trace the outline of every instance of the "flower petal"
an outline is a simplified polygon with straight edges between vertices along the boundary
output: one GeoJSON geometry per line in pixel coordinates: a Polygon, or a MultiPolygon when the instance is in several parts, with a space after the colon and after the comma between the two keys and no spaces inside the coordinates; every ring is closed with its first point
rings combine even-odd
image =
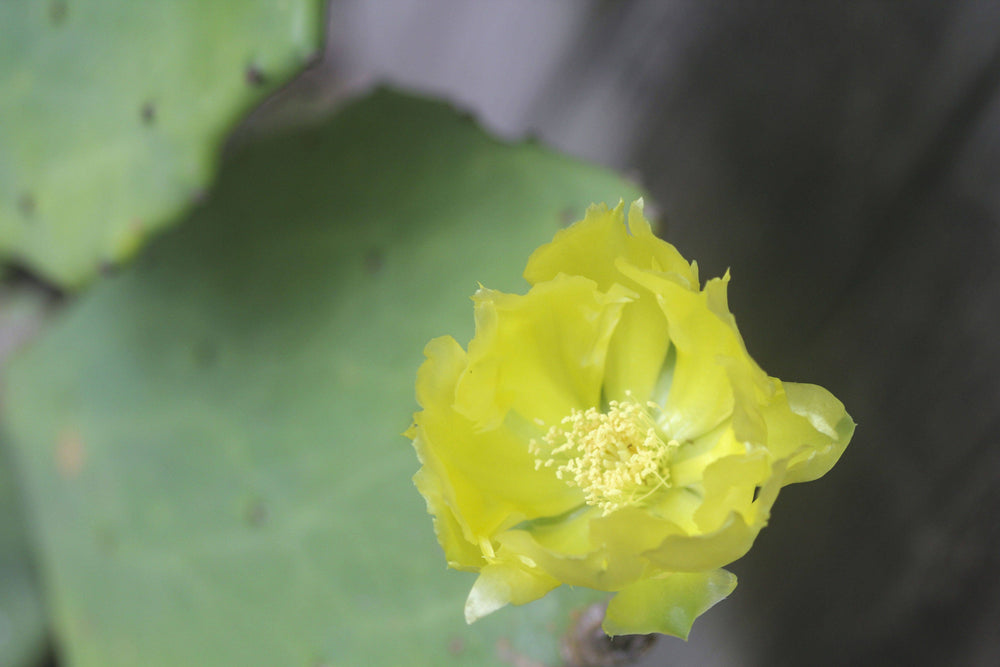
{"type": "Polygon", "coordinates": [[[465,530],[444,498],[442,487],[442,479],[439,466],[424,460],[424,465],[414,476],[413,480],[418,490],[425,498],[428,512],[433,516],[433,524],[438,540],[444,551],[449,567],[462,570],[476,570],[485,564],[480,547],[465,537],[465,530]]]}
{"type": "MultiPolygon", "coordinates": [[[[668,274],[688,288],[698,289],[697,272],[672,245],[656,237],[643,213],[642,200],[631,203],[626,225],[623,201],[612,211],[602,204],[590,207],[583,220],[557,233],[553,241],[537,249],[529,260],[524,277],[533,284],[553,279],[561,273],[584,276],[596,281],[599,289],[608,290],[616,283],[636,292],[640,287],[621,271],[616,262],[623,262],[636,269],[668,274]]],[[[622,400],[627,390],[641,401],[649,396],[655,386],[669,347],[667,324],[653,294],[644,288],[625,309],[609,348],[604,397],[609,400],[622,400]]]]}
{"type": "MultiPolygon", "coordinates": [[[[428,509],[442,520],[441,507],[448,507],[467,542],[478,545],[481,539],[527,518],[560,514],[583,502],[580,492],[557,479],[550,469],[535,470],[534,460],[522,435],[504,425],[487,431],[477,431],[474,424],[454,410],[454,382],[466,369],[466,353],[451,337],[433,339],[425,348],[426,360],[418,372],[417,395],[423,410],[414,416],[416,426],[411,431],[418,456],[424,466],[417,476],[419,484],[433,493],[428,509]]],[[[458,562],[467,563],[467,559],[455,555],[464,553],[464,545],[442,543],[446,553],[454,555],[458,562]]],[[[446,529],[445,536],[454,527],[445,516],[438,529],[446,529]]]]}
{"type": "Polygon", "coordinates": [[[426,360],[418,370],[416,386],[417,400],[421,407],[448,406],[454,401],[454,391],[455,383],[467,365],[466,352],[452,336],[443,336],[430,340],[423,350],[426,360]]]}
{"type": "MultiPolygon", "coordinates": [[[[644,508],[632,508],[623,509],[606,516],[597,516],[590,521],[590,535],[593,545],[602,547],[616,558],[628,555],[638,555],[659,545],[667,535],[684,533],[684,527],[674,521],[660,517],[644,508]]],[[[682,489],[671,489],[666,493],[671,497],[657,507],[669,507],[671,519],[675,518],[686,524],[685,514],[693,513],[696,503],[693,496],[682,489]],[[691,507],[683,508],[684,503],[690,503],[691,507]]]]}
{"type": "Polygon", "coordinates": [[[732,414],[734,399],[727,367],[719,362],[719,357],[730,357],[745,366],[749,360],[739,334],[708,308],[706,293],[687,289],[668,277],[650,272],[639,271],[619,261],[619,267],[631,278],[657,295],[659,304],[668,322],[669,333],[677,354],[670,391],[663,412],[669,434],[679,440],[692,439],[712,429],[732,414]]]}
{"type": "Polygon", "coordinates": [[[731,420],[733,433],[736,440],[742,443],[764,446],[768,440],[768,432],[765,420],[761,413],[760,406],[770,402],[775,392],[774,382],[745,354],[741,359],[730,356],[719,356],[718,361],[725,369],[732,388],[734,400],[733,411],[731,420]]]}
{"type": "Polygon", "coordinates": [[[510,561],[502,561],[484,566],[481,571],[468,596],[464,610],[466,622],[470,624],[508,604],[521,605],[540,598],[559,585],[559,581],[535,569],[510,561]]]}
{"type": "Polygon", "coordinates": [[[681,446],[671,459],[670,476],[672,484],[679,487],[700,487],[704,479],[705,469],[720,458],[747,453],[747,446],[735,438],[735,433],[730,423],[724,423],[714,429],[681,446]]]}
{"type": "Polygon", "coordinates": [[[626,226],[623,201],[610,211],[604,203],[590,206],[583,220],[557,232],[553,241],[536,249],[529,259],[524,274],[525,279],[534,284],[553,279],[561,273],[587,277],[597,282],[599,289],[606,291],[615,283],[623,283],[623,277],[617,269],[616,262],[619,258],[640,269],[675,274],[689,285],[697,287],[697,274],[691,266],[672,245],[656,237],[643,213],[643,203],[641,199],[631,204],[626,226]]]}
{"type": "Polygon", "coordinates": [[[528,558],[542,570],[566,584],[582,586],[599,590],[617,590],[641,577],[645,564],[636,554],[617,554],[602,546],[593,545],[590,535],[590,520],[599,514],[598,510],[590,509],[568,520],[554,523],[545,529],[524,530],[518,529],[506,531],[499,536],[498,540],[505,550],[528,558]]]}
{"type": "Polygon", "coordinates": [[[736,576],[725,570],[718,569],[707,572],[669,573],[657,578],[640,580],[617,593],[609,603],[603,627],[608,635],[661,633],[679,637],[686,640],[695,619],[733,591],[737,583],[736,576]]]}
{"type": "Polygon", "coordinates": [[[636,400],[643,402],[651,397],[661,375],[670,345],[667,322],[655,298],[656,297],[640,287],[641,292],[635,301],[625,306],[618,324],[609,344],[604,382],[604,395],[606,400],[625,400],[628,391],[636,400]]]}
{"type": "Polygon", "coordinates": [[[746,521],[753,521],[761,508],[753,505],[755,489],[766,482],[771,473],[771,468],[765,451],[760,450],[755,453],[723,457],[717,460],[705,469],[703,486],[704,496],[701,504],[693,515],[701,533],[710,533],[720,528],[731,512],[739,512],[746,521]]]}
{"type": "Polygon", "coordinates": [[[786,484],[814,480],[824,475],[839,459],[853,435],[855,424],[846,411],[842,403],[825,389],[815,385],[784,382],[775,399],[763,412],[769,435],[768,447],[775,458],[789,457],[786,484]]]}
{"type": "Polygon", "coordinates": [[[608,342],[620,318],[622,306],[632,298],[622,287],[615,286],[607,293],[598,291],[593,281],[576,276],[562,275],[531,289],[524,297],[481,288],[474,298],[476,306],[476,336],[469,345],[468,365],[460,377],[455,392],[455,409],[484,430],[500,425],[511,408],[530,420],[541,419],[547,426],[556,424],[575,408],[580,409],[599,405],[608,342]]]}
{"type": "Polygon", "coordinates": [[[746,554],[764,523],[749,525],[739,512],[731,512],[722,527],[713,533],[689,535],[673,535],[666,538],[656,549],[648,551],[643,555],[652,563],[665,571],[697,572],[720,567],[730,563],[746,554]]]}
{"type": "Polygon", "coordinates": [[[770,478],[760,487],[757,497],[745,512],[731,511],[720,527],[711,532],[703,533],[669,535],[655,548],[643,554],[651,563],[667,571],[697,572],[719,568],[730,563],[743,556],[751,547],[757,535],[766,524],[770,515],[770,510],[784,481],[784,461],[778,461],[773,467],[770,478]]]}

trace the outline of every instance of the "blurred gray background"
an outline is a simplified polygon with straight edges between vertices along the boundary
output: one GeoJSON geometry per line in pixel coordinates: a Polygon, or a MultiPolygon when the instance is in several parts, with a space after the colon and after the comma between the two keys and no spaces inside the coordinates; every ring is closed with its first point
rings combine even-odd
{"type": "Polygon", "coordinates": [[[642,662],[649,665],[988,664],[1000,663],[1000,485],[1000,343],[1000,2],[814,2],[343,0],[332,2],[330,38],[325,61],[295,85],[319,109],[353,89],[380,82],[447,97],[504,138],[530,138],[630,174],[650,191],[664,234],[711,277],[732,268],[731,302],[751,352],[772,376],[825,385],[845,402],[860,427],[841,464],[820,482],[786,488],[754,549],[733,567],[742,581],[733,596],[697,622],[689,643],[665,639],[642,662]]]}

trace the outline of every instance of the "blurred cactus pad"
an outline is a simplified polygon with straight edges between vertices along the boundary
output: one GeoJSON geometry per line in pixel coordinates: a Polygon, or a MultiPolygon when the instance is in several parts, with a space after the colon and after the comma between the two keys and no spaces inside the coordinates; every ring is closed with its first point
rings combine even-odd
{"type": "Polygon", "coordinates": [[[320,48],[324,4],[317,0],[206,2],[199,0],[6,0],[0,3],[0,259],[16,262],[60,285],[72,288],[88,281],[104,266],[120,263],[135,252],[152,232],[175,220],[203,195],[215,172],[219,146],[238,118],[296,72],[320,48]]]}
{"type": "MultiPolygon", "coordinates": [[[[380,90],[348,105],[322,124],[245,144],[227,158],[204,204],[145,248],[134,264],[94,284],[8,367],[3,422],[25,489],[58,650],[75,667],[173,667],[177,665],[346,666],[555,664],[567,628],[580,610],[603,596],[570,588],[466,627],[461,609],[474,575],[447,571],[422,499],[410,480],[419,465],[404,432],[416,407],[412,383],[426,340],[444,333],[472,336],[470,298],[479,281],[504,290],[523,290],[524,258],[595,201],[615,202],[642,194],[620,177],[529,144],[500,143],[445,105],[380,90]]],[[[128,172],[135,185],[114,195],[121,201],[161,212],[174,196],[142,185],[148,163],[137,158],[128,172]]],[[[95,241],[85,257],[37,257],[61,277],[77,279],[100,254],[95,241]]],[[[181,164],[179,143],[171,158],[188,181],[170,181],[173,194],[204,179],[181,164]]],[[[82,163],[72,178],[81,195],[92,177],[82,163]]],[[[70,217],[49,225],[47,234],[62,235],[70,217]]],[[[148,94],[136,94],[125,106],[135,112],[148,94]]],[[[111,239],[109,228],[93,236],[111,239]]]]}

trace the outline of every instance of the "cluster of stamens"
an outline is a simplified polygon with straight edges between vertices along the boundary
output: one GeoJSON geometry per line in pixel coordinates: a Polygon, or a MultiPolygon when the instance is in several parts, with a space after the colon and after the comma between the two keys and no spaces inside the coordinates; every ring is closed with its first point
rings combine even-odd
{"type": "Polygon", "coordinates": [[[656,491],[669,485],[669,459],[671,451],[679,446],[675,440],[663,441],[648,410],[659,408],[655,403],[639,404],[628,393],[624,401],[611,401],[606,413],[592,407],[586,410],[575,409],[556,426],[552,426],[540,442],[534,439],[529,442],[529,451],[535,458],[535,469],[554,468],[557,477],[582,490],[589,505],[598,507],[607,515],[623,507],[639,505],[656,491]]]}

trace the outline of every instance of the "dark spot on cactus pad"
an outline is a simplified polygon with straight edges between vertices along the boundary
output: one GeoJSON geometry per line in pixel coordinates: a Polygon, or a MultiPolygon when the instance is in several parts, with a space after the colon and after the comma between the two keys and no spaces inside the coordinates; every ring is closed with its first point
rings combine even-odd
{"type": "Polygon", "coordinates": [[[24,218],[29,219],[33,217],[37,207],[37,203],[34,197],[31,193],[25,192],[18,197],[17,204],[18,209],[24,218]]]}
{"type": "Polygon", "coordinates": [[[262,69],[256,65],[249,65],[245,72],[245,79],[247,83],[253,86],[260,86],[266,83],[266,78],[262,69]]]}
{"type": "Polygon", "coordinates": [[[244,517],[247,523],[253,527],[259,527],[267,520],[267,509],[264,503],[259,499],[253,499],[247,503],[244,512],[244,517]]]}
{"type": "Polygon", "coordinates": [[[66,0],[53,0],[49,6],[49,20],[54,25],[60,25],[65,21],[68,9],[66,0]]]}
{"type": "Polygon", "coordinates": [[[146,101],[142,106],[140,112],[142,122],[147,125],[152,125],[156,119],[156,108],[152,101],[146,101]]]}
{"type": "Polygon", "coordinates": [[[371,275],[378,273],[382,268],[384,264],[384,254],[378,249],[371,249],[366,254],[364,258],[364,263],[366,271],[371,275]]]}

